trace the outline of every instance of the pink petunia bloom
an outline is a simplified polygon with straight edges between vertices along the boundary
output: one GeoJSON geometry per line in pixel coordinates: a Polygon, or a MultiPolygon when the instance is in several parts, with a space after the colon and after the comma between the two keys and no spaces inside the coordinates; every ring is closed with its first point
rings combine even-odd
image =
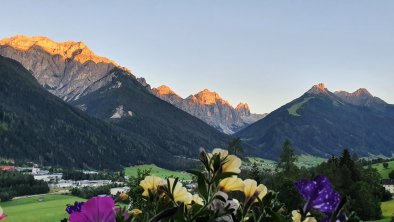
{"type": "Polygon", "coordinates": [[[115,222],[115,204],[114,200],[110,197],[106,196],[101,196],[103,197],[97,196],[99,197],[94,197],[90,199],[82,205],[81,210],[80,212],[74,212],[70,214],[69,221],[72,222],[115,222]]]}
{"type": "Polygon", "coordinates": [[[0,214],[0,220],[1,220],[7,217],[7,215],[5,214],[0,214]]]}

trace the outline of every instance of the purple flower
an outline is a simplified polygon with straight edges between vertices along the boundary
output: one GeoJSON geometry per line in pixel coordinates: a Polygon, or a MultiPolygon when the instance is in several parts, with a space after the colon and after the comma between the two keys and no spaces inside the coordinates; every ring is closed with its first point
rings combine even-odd
{"type": "Polygon", "coordinates": [[[312,208],[316,209],[324,213],[329,214],[333,214],[341,200],[340,196],[331,186],[331,181],[326,177],[322,176],[318,176],[313,180],[299,180],[295,185],[298,191],[302,196],[305,199],[306,203],[304,208],[304,212],[312,208]]]}
{"type": "Polygon", "coordinates": [[[81,208],[84,203],[85,202],[77,202],[77,201],[73,204],[75,205],[70,205],[68,204],[65,210],[66,210],[68,214],[70,214],[74,212],[81,212],[81,208]]]}
{"type": "Polygon", "coordinates": [[[115,222],[115,204],[114,200],[110,197],[106,196],[97,196],[99,197],[94,197],[90,199],[81,206],[81,211],[79,212],[74,211],[74,212],[70,214],[69,221],[72,222],[115,222]]]}

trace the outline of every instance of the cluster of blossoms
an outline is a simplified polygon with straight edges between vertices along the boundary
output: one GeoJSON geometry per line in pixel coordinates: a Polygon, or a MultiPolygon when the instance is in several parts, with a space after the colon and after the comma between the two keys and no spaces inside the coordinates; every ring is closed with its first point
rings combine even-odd
{"type": "Polygon", "coordinates": [[[204,167],[204,171],[189,170],[188,172],[196,176],[198,185],[194,194],[190,193],[177,179],[170,178],[166,180],[160,177],[148,176],[139,184],[144,190],[142,194],[147,201],[151,204],[151,208],[143,214],[154,221],[164,220],[187,221],[260,221],[278,216],[282,206],[276,201],[276,197],[274,193],[268,191],[267,187],[250,179],[242,180],[238,176],[242,162],[237,156],[229,154],[227,150],[216,148],[211,154],[201,150],[200,159],[204,167]]]}
{"type": "MultiPolygon", "coordinates": [[[[143,221],[239,221],[245,222],[272,221],[288,221],[290,217],[285,215],[286,211],[283,205],[277,199],[277,193],[268,190],[266,186],[251,179],[242,180],[239,176],[242,163],[241,159],[225,150],[216,148],[210,154],[202,150],[200,154],[200,160],[204,166],[204,170],[191,170],[187,171],[196,177],[198,186],[192,191],[188,191],[178,178],[171,178],[165,179],[153,176],[147,176],[140,183],[140,187],[144,190],[141,194],[146,203],[142,209],[133,209],[129,211],[124,208],[116,207],[113,198],[106,196],[97,196],[84,203],[78,202],[67,206],[66,210],[70,215],[68,222],[120,222],[143,221]]],[[[341,222],[347,220],[342,211],[343,203],[339,195],[332,187],[327,177],[319,176],[312,180],[300,180],[295,185],[300,194],[304,198],[306,203],[302,209],[292,211],[291,219],[295,222],[316,222],[311,210],[317,210],[326,215],[321,221],[330,222],[341,222]]],[[[124,200],[129,197],[125,194],[120,194],[119,199],[124,200]]]]}
{"type": "Polygon", "coordinates": [[[300,180],[295,184],[296,188],[305,201],[305,204],[303,208],[297,211],[292,211],[292,218],[294,222],[314,222],[317,220],[310,215],[310,210],[314,209],[319,211],[325,214],[325,217],[319,221],[326,222],[342,222],[347,220],[345,215],[343,212],[344,199],[341,200],[340,194],[333,189],[330,180],[326,177],[322,176],[318,176],[312,180],[300,180]]]}

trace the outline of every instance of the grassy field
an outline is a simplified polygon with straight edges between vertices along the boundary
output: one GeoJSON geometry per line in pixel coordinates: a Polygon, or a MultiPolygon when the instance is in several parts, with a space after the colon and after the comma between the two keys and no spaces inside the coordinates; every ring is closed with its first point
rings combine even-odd
{"type": "Polygon", "coordinates": [[[298,167],[307,167],[305,168],[312,167],[318,165],[326,160],[326,159],[319,157],[308,155],[298,155],[296,164],[298,167]]]}
{"type": "Polygon", "coordinates": [[[377,163],[372,165],[373,168],[377,169],[380,174],[382,178],[383,179],[387,179],[389,178],[388,175],[393,169],[394,171],[394,161],[389,161],[388,164],[389,162],[389,167],[386,169],[384,168],[382,163],[377,163]]]}
{"type": "Polygon", "coordinates": [[[68,215],[65,211],[66,204],[71,204],[77,201],[83,201],[83,199],[76,197],[72,196],[62,195],[49,194],[47,195],[42,195],[14,200],[0,203],[4,211],[4,213],[8,215],[6,222],[22,222],[26,221],[33,222],[57,222],[64,218],[68,215]]]}
{"type": "MultiPolygon", "coordinates": [[[[296,165],[299,167],[306,167],[306,168],[315,166],[326,160],[323,158],[317,157],[309,155],[298,155],[296,165]]],[[[272,160],[265,159],[257,157],[247,157],[250,163],[245,163],[245,166],[250,166],[251,164],[256,163],[260,169],[263,169],[274,170],[276,167],[277,162],[272,160]]]]}
{"type": "Polygon", "coordinates": [[[164,177],[162,178],[171,177],[179,177],[180,179],[187,180],[191,180],[191,175],[185,172],[179,171],[173,171],[161,168],[155,165],[151,164],[149,165],[141,165],[133,166],[125,168],[125,172],[126,176],[135,176],[137,175],[137,171],[138,169],[143,170],[152,169],[151,174],[155,176],[164,177]]]}
{"type": "Polygon", "coordinates": [[[383,216],[383,219],[375,221],[373,222],[389,222],[394,215],[394,200],[390,200],[390,201],[383,202],[381,205],[382,212],[383,216]]]}
{"type": "Polygon", "coordinates": [[[309,98],[305,98],[303,101],[293,105],[289,108],[288,109],[289,114],[295,116],[302,116],[296,112],[306,103],[311,99],[315,98],[313,97],[307,97],[309,98]]]}

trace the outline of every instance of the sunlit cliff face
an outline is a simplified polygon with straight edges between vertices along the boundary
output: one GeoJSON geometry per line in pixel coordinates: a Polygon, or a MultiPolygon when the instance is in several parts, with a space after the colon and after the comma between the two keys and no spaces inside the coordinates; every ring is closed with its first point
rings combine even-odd
{"type": "Polygon", "coordinates": [[[194,96],[200,104],[211,105],[209,104],[214,104],[218,102],[219,102],[222,104],[230,105],[227,101],[222,99],[216,92],[211,91],[207,89],[204,89],[204,90],[194,95],[194,96]]]}
{"type": "Polygon", "coordinates": [[[7,45],[12,47],[18,50],[25,51],[30,49],[35,46],[37,46],[41,48],[48,53],[52,55],[59,55],[65,59],[71,59],[79,62],[82,64],[88,61],[92,61],[96,63],[105,63],[112,64],[119,67],[115,62],[104,57],[101,57],[95,54],[82,42],[67,41],[65,42],[56,42],[46,37],[40,36],[29,37],[24,35],[17,35],[10,38],[6,38],[0,41],[0,45],[7,45]]]}
{"type": "Polygon", "coordinates": [[[161,96],[164,95],[177,95],[170,87],[163,85],[161,86],[160,86],[156,88],[155,88],[157,95],[161,96]]]}

